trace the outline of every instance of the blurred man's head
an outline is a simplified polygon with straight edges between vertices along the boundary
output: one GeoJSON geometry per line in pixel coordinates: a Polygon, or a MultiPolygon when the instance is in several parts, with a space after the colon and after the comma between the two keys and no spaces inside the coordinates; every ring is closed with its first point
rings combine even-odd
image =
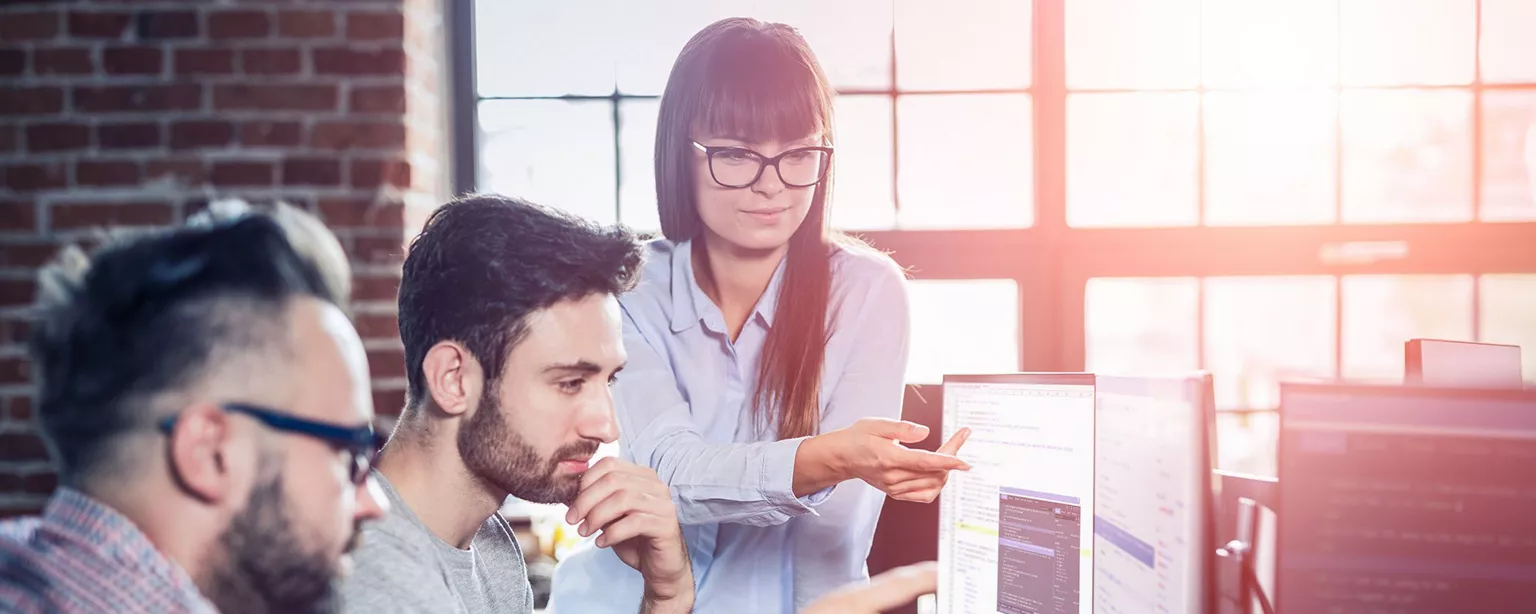
{"type": "MultiPolygon", "coordinates": [[[[346,266],[304,242],[332,236],[308,233],[270,213],[210,217],[183,228],[145,232],[112,240],[88,257],[72,247],[42,272],[32,350],[39,377],[39,421],[58,462],[62,482],[117,507],[189,571],[206,596],[225,612],[310,610],[327,603],[359,523],[382,514],[380,505],[354,468],[367,464],[373,446],[368,427],[373,413],[366,362],[360,339],[339,307],[346,289],[333,281],[346,266]]],[[[280,207],[288,215],[308,215],[280,207]]]]}
{"type": "Polygon", "coordinates": [[[436,450],[451,447],[477,481],[529,501],[567,503],[575,496],[582,473],[599,444],[618,438],[609,384],[626,360],[617,295],[633,287],[641,261],[640,248],[633,235],[619,227],[601,227],[572,216],[515,199],[480,194],[448,203],[433,214],[411,246],[405,265],[399,297],[399,323],[405,354],[410,397],[397,434],[427,438],[436,450]]]}

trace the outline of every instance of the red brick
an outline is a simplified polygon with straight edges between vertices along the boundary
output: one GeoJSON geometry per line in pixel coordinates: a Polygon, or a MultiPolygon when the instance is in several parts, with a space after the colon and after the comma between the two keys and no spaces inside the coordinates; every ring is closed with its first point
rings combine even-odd
{"type": "Polygon", "coordinates": [[[403,228],[403,206],[396,202],[387,202],[372,198],[325,198],[318,201],[318,210],[322,219],[328,227],[387,228],[403,228]]]}
{"type": "Polygon", "coordinates": [[[147,162],[144,176],[147,181],[154,181],[158,179],[168,178],[183,185],[194,186],[203,184],[207,179],[207,172],[205,164],[200,160],[192,159],[190,160],[156,160],[147,162]]]}
{"type": "Polygon", "coordinates": [[[32,63],[32,70],[34,74],[39,76],[56,75],[71,75],[90,74],[96,69],[90,49],[81,48],[34,49],[32,63]]]}
{"type": "Polygon", "coordinates": [[[243,146],[299,146],[302,141],[302,124],[295,122],[256,121],[243,123],[240,128],[240,141],[243,146]]]}
{"type": "Polygon", "coordinates": [[[32,494],[47,495],[51,494],[58,486],[58,477],[56,473],[49,471],[48,472],[36,473],[25,476],[24,481],[24,487],[25,491],[32,494]]]}
{"type": "Polygon", "coordinates": [[[136,33],[141,40],[195,38],[200,32],[198,13],[191,11],[183,11],[149,11],[138,14],[136,21],[136,33]]]}
{"type": "Polygon", "coordinates": [[[299,38],[314,38],[335,36],[336,30],[336,13],[329,11],[282,11],[278,17],[278,32],[280,36],[299,38]]]}
{"type": "Polygon", "coordinates": [[[344,150],[358,148],[381,148],[402,146],[405,142],[405,127],[397,122],[327,122],[318,124],[311,130],[310,145],[315,148],[324,149],[344,150]]]}
{"type": "Polygon", "coordinates": [[[20,357],[0,357],[0,384],[24,384],[30,382],[30,372],[29,368],[30,360],[20,357]]]}
{"type": "Polygon", "coordinates": [[[399,238],[387,237],[353,237],[353,243],[352,258],[354,262],[361,262],[381,264],[389,264],[402,262],[404,257],[404,249],[399,238]]]}
{"type": "MultiPolygon", "coordinates": [[[[59,250],[59,246],[52,243],[37,244],[8,242],[0,244],[0,266],[11,267],[37,268],[48,262],[59,250]]],[[[12,332],[19,327],[24,328],[22,321],[9,318],[0,318],[0,341],[0,345],[15,342],[25,342],[25,335],[12,332]]]]}
{"type": "Polygon", "coordinates": [[[35,286],[35,281],[31,279],[9,280],[0,278],[0,307],[11,307],[31,304],[34,298],[35,286]]]}
{"type": "Polygon", "coordinates": [[[75,174],[75,181],[78,185],[87,186],[118,186],[137,185],[141,182],[140,167],[138,161],[87,161],[83,160],[76,163],[75,174]]]}
{"type": "Polygon", "coordinates": [[[103,66],[108,74],[116,75],[125,74],[161,74],[164,69],[164,57],[161,49],[154,47],[122,47],[103,49],[103,66]]]}
{"type": "Polygon", "coordinates": [[[64,163],[53,163],[23,164],[9,166],[5,170],[5,185],[16,191],[30,191],[65,187],[66,183],[67,170],[64,163]]]}
{"type": "Polygon", "coordinates": [[[214,92],[214,107],[218,110],[276,110],[325,111],[337,109],[339,97],[337,85],[309,85],[219,85],[214,92]]]}
{"type": "Polygon", "coordinates": [[[210,13],[208,17],[208,34],[210,38],[217,40],[264,38],[271,33],[271,19],[265,11],[255,11],[241,10],[210,13]]]}
{"type": "Polygon", "coordinates": [[[352,282],[353,300],[360,301],[394,301],[397,297],[400,280],[399,275],[384,275],[360,274],[354,276],[352,282]]]}
{"type": "Polygon", "coordinates": [[[57,114],[63,110],[63,89],[56,87],[0,87],[0,116],[9,115],[57,114]]]}
{"type": "Polygon", "coordinates": [[[68,19],[68,32],[72,37],[81,38],[98,38],[115,39],[122,38],[127,31],[128,27],[132,20],[131,14],[127,13],[83,11],[70,12],[68,19]]]}
{"type": "Polygon", "coordinates": [[[269,186],[274,183],[275,168],[274,164],[270,162],[235,161],[214,162],[210,176],[213,184],[220,186],[240,186],[244,187],[269,186]]]}
{"type": "Polygon", "coordinates": [[[20,127],[14,124],[0,124],[0,153],[10,153],[21,149],[21,132],[20,127]]]}
{"type": "Polygon", "coordinates": [[[31,517],[40,515],[43,508],[41,503],[37,504],[13,503],[0,506],[0,519],[8,519],[24,517],[31,517]]]}
{"type": "Polygon", "coordinates": [[[10,398],[10,415],[13,420],[23,421],[30,420],[32,415],[32,406],[31,397],[24,395],[17,395],[10,398]]]}
{"type": "Polygon", "coordinates": [[[0,473],[0,492],[5,492],[9,493],[16,492],[20,492],[24,487],[24,477],[18,474],[8,473],[0,473]]]}
{"type": "Polygon", "coordinates": [[[236,55],[234,51],[229,49],[209,49],[196,48],[192,49],[178,49],[174,55],[175,74],[182,75],[229,74],[234,73],[234,62],[236,55]]]}
{"type": "Polygon", "coordinates": [[[170,128],[170,145],[172,149],[183,149],[203,147],[220,147],[230,145],[234,137],[235,123],[228,121],[183,121],[172,124],[170,128]]]}
{"type": "Polygon", "coordinates": [[[35,231],[37,227],[37,207],[35,203],[28,201],[0,200],[0,223],[0,231],[35,231]]]}
{"type": "Polygon", "coordinates": [[[91,127],[86,124],[62,123],[33,124],[26,129],[27,149],[32,152],[46,152],[63,151],[87,148],[91,145],[91,127]]]}
{"type": "Polygon", "coordinates": [[[43,11],[41,12],[12,12],[4,14],[4,18],[0,20],[0,41],[9,42],[48,39],[54,38],[60,33],[61,15],[58,11],[43,11]]]}
{"type": "Polygon", "coordinates": [[[377,416],[398,416],[404,407],[407,392],[403,389],[385,389],[381,390],[375,389],[373,393],[374,412],[377,416]]]}
{"type": "Polygon", "coordinates": [[[18,75],[22,74],[26,71],[27,63],[27,54],[25,50],[21,49],[0,49],[0,75],[18,75]]]}
{"type": "Polygon", "coordinates": [[[44,460],[48,459],[47,450],[42,440],[35,435],[24,433],[5,433],[0,435],[0,460],[7,461],[21,461],[44,460]]]}
{"type": "Polygon", "coordinates": [[[339,48],[317,48],[313,50],[314,69],[319,75],[404,75],[404,53],[402,49],[382,49],[370,51],[341,47],[339,48]]]}
{"type": "Polygon", "coordinates": [[[96,227],[162,225],[169,224],[172,219],[172,210],[168,204],[152,202],[125,202],[121,203],[88,203],[54,204],[51,209],[52,228],[56,230],[64,230],[96,227]]]}
{"type": "Polygon", "coordinates": [[[404,18],[400,12],[356,12],[347,15],[346,24],[346,38],[353,41],[385,39],[390,40],[401,40],[404,35],[404,18]]]}
{"type": "Polygon", "coordinates": [[[365,339],[380,338],[397,338],[399,334],[398,324],[396,316],[392,314],[361,314],[353,318],[354,324],[359,336],[365,339]]]}
{"type": "Polygon", "coordinates": [[[391,85],[387,86],[357,86],[353,88],[350,98],[350,111],[357,113],[404,113],[406,109],[406,93],[404,85],[391,85]]]}
{"type": "Polygon", "coordinates": [[[89,87],[79,87],[74,90],[74,106],[76,111],[85,112],[169,111],[176,110],[194,110],[202,107],[202,87],[196,84],[183,83],[167,85],[109,86],[89,87]]]}
{"type": "Polygon", "coordinates": [[[389,377],[405,377],[404,355],[402,349],[392,348],[383,350],[374,350],[367,352],[370,376],[375,379],[389,377]]]}
{"type": "Polygon", "coordinates": [[[119,124],[104,124],[97,127],[97,145],[104,149],[124,149],[158,147],[161,143],[161,127],[155,123],[123,123],[119,124]]]}
{"type": "Polygon", "coordinates": [[[411,177],[411,168],[407,161],[400,159],[353,159],[350,164],[350,179],[352,187],[367,188],[377,188],[385,185],[403,188],[410,187],[411,177]]]}
{"type": "Polygon", "coordinates": [[[291,186],[337,186],[341,184],[341,165],[337,160],[326,158],[303,157],[284,160],[282,168],[282,183],[291,186]]]}
{"type": "Polygon", "coordinates": [[[301,68],[301,56],[299,50],[294,48],[280,49],[273,49],[246,49],[241,52],[241,64],[243,72],[250,74],[272,75],[277,74],[297,74],[301,68]]]}

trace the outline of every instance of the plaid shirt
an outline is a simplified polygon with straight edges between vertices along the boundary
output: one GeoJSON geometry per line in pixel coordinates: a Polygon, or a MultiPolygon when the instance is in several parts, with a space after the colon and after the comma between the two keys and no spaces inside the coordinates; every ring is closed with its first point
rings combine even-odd
{"type": "Polygon", "coordinates": [[[163,555],[129,519],[78,491],[59,487],[40,516],[0,522],[0,612],[28,614],[119,612],[191,613],[216,613],[216,609],[203,597],[189,576],[176,564],[163,555]]]}

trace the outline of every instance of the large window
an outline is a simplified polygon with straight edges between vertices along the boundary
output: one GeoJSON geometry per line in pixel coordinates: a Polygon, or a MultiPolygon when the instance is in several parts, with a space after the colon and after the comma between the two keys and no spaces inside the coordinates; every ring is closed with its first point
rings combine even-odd
{"type": "Polygon", "coordinates": [[[677,51],[696,30],[721,16],[748,15],[795,24],[815,48],[837,89],[838,186],[832,222],[890,251],[915,274],[912,383],[933,383],[944,371],[1210,369],[1216,376],[1223,417],[1223,464],[1268,472],[1277,380],[1301,378],[1391,379],[1400,376],[1403,340],[1417,336],[1521,343],[1529,379],[1536,380],[1536,66],[1536,3],[1525,0],[990,0],[573,1],[555,3],[481,0],[474,5],[473,87],[462,89],[460,152],[475,162],[460,183],[530,197],[596,218],[653,230],[657,226],[651,169],[657,98],[677,51]]]}

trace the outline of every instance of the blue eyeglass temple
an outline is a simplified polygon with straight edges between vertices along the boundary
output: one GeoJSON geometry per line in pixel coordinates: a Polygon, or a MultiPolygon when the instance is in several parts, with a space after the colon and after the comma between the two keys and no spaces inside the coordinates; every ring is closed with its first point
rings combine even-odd
{"type": "MultiPolygon", "coordinates": [[[[305,419],[262,407],[237,403],[226,403],[221,405],[224,410],[247,415],[256,419],[276,430],[306,435],[346,446],[351,449],[376,451],[381,448],[384,442],[383,436],[376,433],[371,424],[354,427],[349,427],[305,419]]],[[[161,431],[170,432],[174,426],[178,416],[170,416],[160,421],[161,431]]]]}

